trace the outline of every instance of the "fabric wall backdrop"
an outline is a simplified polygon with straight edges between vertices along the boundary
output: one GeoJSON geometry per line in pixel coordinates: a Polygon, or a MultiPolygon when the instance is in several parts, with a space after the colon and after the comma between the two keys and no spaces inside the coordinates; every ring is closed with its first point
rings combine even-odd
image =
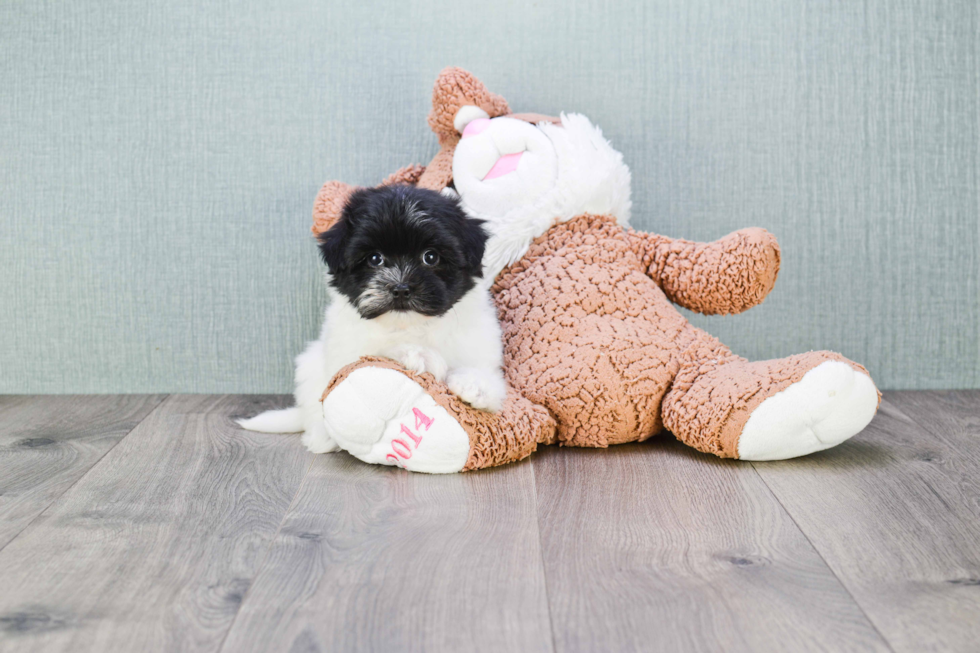
{"type": "Polygon", "coordinates": [[[784,261],[778,284],[765,304],[739,317],[692,318],[743,355],[759,360],[824,347],[866,364],[882,388],[979,387],[980,381],[980,11],[976,2],[745,0],[728,3],[685,0],[628,3],[497,0],[465,6],[458,2],[175,2],[10,1],[0,8],[0,392],[290,392],[293,357],[317,331],[325,293],[309,229],[312,198],[326,178],[370,185],[403,164],[428,161],[437,145],[425,122],[434,77],[446,64],[467,67],[520,110],[583,112],[597,122],[633,168],[634,225],[677,237],[710,241],[740,227],[762,225],[779,237],[784,261]]]}

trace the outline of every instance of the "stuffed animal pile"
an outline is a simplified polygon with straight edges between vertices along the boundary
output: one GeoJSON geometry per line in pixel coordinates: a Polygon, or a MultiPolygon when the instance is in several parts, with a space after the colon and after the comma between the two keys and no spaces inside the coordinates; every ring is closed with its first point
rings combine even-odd
{"type": "MultiPolygon", "coordinates": [[[[442,147],[430,164],[405,166],[382,182],[410,184],[457,195],[468,213],[486,221],[489,236],[483,274],[495,299],[504,336],[505,375],[510,389],[503,410],[496,415],[471,408],[428,374],[415,375],[387,358],[365,358],[343,369],[324,390],[322,402],[327,432],[342,448],[364,462],[399,466],[410,471],[445,473],[479,469],[524,459],[542,443],[593,448],[644,440],[666,430],[691,447],[717,456],[760,461],[800,456],[832,447],[861,431],[873,418],[881,398],[866,369],[834,352],[818,351],[751,363],[684,318],[673,304],[706,314],[737,314],[761,303],[774,286],[781,261],[776,238],[761,228],[744,229],[704,244],[630,229],[630,172],[619,154],[584,115],[511,114],[508,103],[464,70],[447,67],[437,78],[428,122],[442,147]]],[[[314,206],[314,234],[331,227],[353,187],[330,181],[320,190],[314,206]]]]}

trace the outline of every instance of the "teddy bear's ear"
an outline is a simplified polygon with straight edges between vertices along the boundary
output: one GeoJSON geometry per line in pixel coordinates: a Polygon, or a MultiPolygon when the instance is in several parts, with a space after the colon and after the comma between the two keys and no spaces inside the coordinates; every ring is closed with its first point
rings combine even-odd
{"type": "MultiPolygon", "coordinates": [[[[321,188],[316,197],[313,210],[313,223],[312,232],[317,237],[331,228],[341,216],[343,209],[351,195],[358,187],[337,181],[328,181],[321,188]]],[[[427,168],[422,164],[411,164],[402,168],[391,174],[382,181],[380,185],[406,184],[415,186],[427,168]]]]}
{"type": "Polygon", "coordinates": [[[312,231],[314,235],[318,236],[327,231],[340,217],[347,200],[357,187],[338,181],[328,181],[321,188],[317,195],[313,210],[313,224],[312,231]]]}
{"type": "Polygon", "coordinates": [[[383,180],[381,185],[388,185],[401,184],[416,185],[426,169],[426,166],[419,164],[412,164],[402,168],[391,174],[383,180]]]}
{"type": "Polygon", "coordinates": [[[464,106],[473,106],[483,110],[491,118],[511,113],[507,103],[501,96],[492,93],[472,74],[458,67],[447,67],[439,75],[433,89],[432,109],[428,118],[429,124],[443,145],[448,140],[457,140],[459,136],[454,123],[457,112],[464,106]]]}

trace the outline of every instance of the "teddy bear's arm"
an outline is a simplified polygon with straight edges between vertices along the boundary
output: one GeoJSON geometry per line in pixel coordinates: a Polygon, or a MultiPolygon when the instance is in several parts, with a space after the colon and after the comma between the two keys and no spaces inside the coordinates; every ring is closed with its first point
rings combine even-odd
{"type": "Polygon", "coordinates": [[[774,236],[762,228],[749,228],[734,232],[718,240],[707,243],[673,239],[655,234],[632,231],[628,232],[634,250],[639,255],[643,269],[660,287],[671,301],[691,310],[705,314],[730,314],[742,312],[762,302],[774,286],[780,266],[780,249],[774,236]]]}

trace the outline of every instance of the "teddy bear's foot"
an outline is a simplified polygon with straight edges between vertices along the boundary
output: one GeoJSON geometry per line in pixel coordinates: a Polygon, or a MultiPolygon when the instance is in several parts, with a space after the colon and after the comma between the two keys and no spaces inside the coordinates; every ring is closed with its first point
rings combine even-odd
{"type": "Polygon", "coordinates": [[[738,458],[756,461],[781,460],[805,455],[835,446],[863,430],[874,416],[878,405],[878,392],[869,376],[856,370],[848,363],[830,360],[821,363],[809,371],[798,381],[763,401],[751,414],[743,429],[738,442],[738,458]]]}
{"type": "Polygon", "coordinates": [[[449,473],[462,471],[470,453],[470,439],[460,424],[417,383],[400,371],[386,368],[365,366],[356,369],[328,392],[323,401],[325,431],[340,447],[366,463],[398,466],[411,471],[431,473],[449,473]]]}
{"type": "Polygon", "coordinates": [[[797,457],[832,447],[861,431],[875,414],[880,396],[865,368],[834,352],[814,351],[772,360],[751,362],[735,356],[717,340],[704,334],[685,353],[672,387],[662,402],[663,425],[682,441],[698,450],[724,457],[752,460],[773,460],[797,457]]]}

